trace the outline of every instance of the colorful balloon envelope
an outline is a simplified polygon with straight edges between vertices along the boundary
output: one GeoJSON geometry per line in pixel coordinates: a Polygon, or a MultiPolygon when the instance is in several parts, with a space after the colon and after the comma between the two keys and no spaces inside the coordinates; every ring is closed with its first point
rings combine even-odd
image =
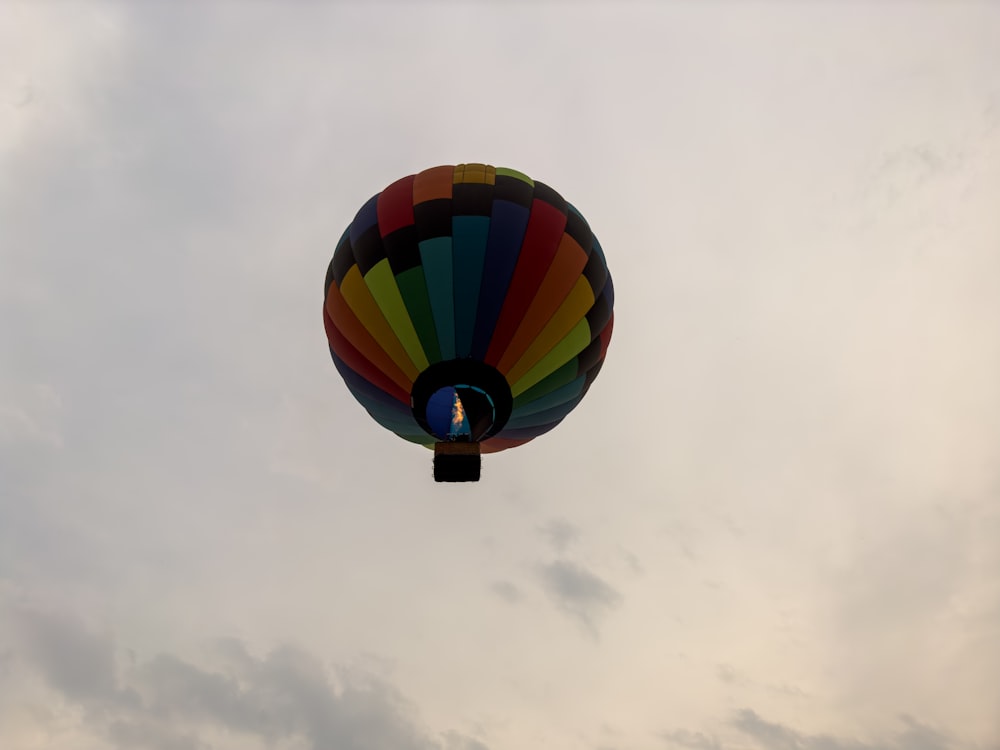
{"type": "Polygon", "coordinates": [[[558,425],[581,400],[601,369],[613,330],[613,286],[602,249],[583,216],[550,187],[514,170],[479,164],[435,167],[396,181],[365,203],[340,239],[326,274],[324,320],[332,359],[350,391],[376,422],[407,440],[435,447],[435,478],[439,481],[468,481],[480,478],[480,454],[522,445],[558,425]]]}

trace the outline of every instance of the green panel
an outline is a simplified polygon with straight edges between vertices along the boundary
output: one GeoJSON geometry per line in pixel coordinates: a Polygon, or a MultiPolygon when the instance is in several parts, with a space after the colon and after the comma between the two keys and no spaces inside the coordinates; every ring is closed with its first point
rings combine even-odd
{"type": "Polygon", "coordinates": [[[575,357],[538,383],[514,398],[513,407],[515,411],[519,408],[545,396],[571,383],[578,377],[579,361],[575,357]]]}
{"type": "Polygon", "coordinates": [[[396,277],[396,281],[414,327],[429,361],[436,362],[441,360],[441,354],[435,326],[434,316],[429,298],[424,268],[417,266],[401,273],[396,277]]]}
{"type": "Polygon", "coordinates": [[[496,175],[500,175],[512,177],[520,180],[534,187],[534,181],[526,175],[516,170],[502,167],[497,167],[495,170],[496,175]]]}
{"type": "Polygon", "coordinates": [[[439,360],[450,360],[455,358],[455,321],[452,258],[452,237],[437,237],[418,243],[426,286],[440,350],[439,360]]]}
{"type": "Polygon", "coordinates": [[[471,355],[471,351],[490,224],[490,218],[483,216],[459,216],[452,219],[455,320],[455,345],[457,357],[467,357],[471,355]]]}
{"type": "Polygon", "coordinates": [[[512,385],[512,394],[516,397],[558,369],[585,349],[592,342],[588,321],[583,319],[547,354],[537,363],[517,382],[512,385]]]}
{"type": "Polygon", "coordinates": [[[390,267],[388,259],[384,257],[363,277],[377,304],[410,358],[419,370],[426,369],[429,363],[421,343],[390,267]]]}
{"type": "MultiPolygon", "coordinates": [[[[536,398],[519,406],[516,404],[512,415],[512,419],[543,412],[564,404],[579,396],[586,384],[586,375],[577,377],[569,383],[553,390],[545,395],[536,398]]],[[[546,378],[534,387],[539,387],[550,379],[546,378]]],[[[578,368],[578,361],[575,357],[571,362],[578,368]]],[[[561,372],[563,367],[555,372],[561,372]]],[[[556,373],[548,377],[552,378],[556,373]]]]}

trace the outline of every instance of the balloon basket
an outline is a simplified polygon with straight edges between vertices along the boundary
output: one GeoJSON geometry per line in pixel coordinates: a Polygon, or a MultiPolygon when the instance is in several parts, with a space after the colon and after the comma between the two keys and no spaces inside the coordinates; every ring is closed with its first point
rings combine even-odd
{"type": "Polygon", "coordinates": [[[437,442],[434,447],[434,481],[439,482],[476,482],[480,481],[481,465],[480,446],[478,442],[459,441],[437,442]]]}

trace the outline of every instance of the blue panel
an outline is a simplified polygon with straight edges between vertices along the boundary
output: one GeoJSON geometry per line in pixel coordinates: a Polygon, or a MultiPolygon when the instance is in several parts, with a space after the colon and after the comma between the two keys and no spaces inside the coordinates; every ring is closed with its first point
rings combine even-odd
{"type": "Polygon", "coordinates": [[[468,357],[471,352],[473,335],[483,273],[490,222],[490,218],[483,216],[456,216],[452,221],[454,286],[455,320],[455,356],[459,358],[468,357]]]}
{"type": "Polygon", "coordinates": [[[366,231],[377,224],[377,207],[378,195],[375,195],[365,203],[363,207],[359,210],[350,227],[350,236],[352,244],[356,244],[361,236],[366,231]]]}
{"type": "Polygon", "coordinates": [[[498,200],[493,205],[484,266],[483,277],[488,283],[482,284],[471,350],[472,358],[482,360],[485,356],[516,265],[530,216],[530,209],[508,201],[498,200]]]}

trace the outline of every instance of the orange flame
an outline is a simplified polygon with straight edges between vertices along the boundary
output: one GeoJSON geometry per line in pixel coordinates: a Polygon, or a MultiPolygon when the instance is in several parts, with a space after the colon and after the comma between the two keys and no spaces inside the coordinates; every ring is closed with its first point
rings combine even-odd
{"type": "Polygon", "coordinates": [[[457,427],[461,426],[464,421],[464,407],[456,392],[454,399],[453,407],[452,424],[457,427]]]}

